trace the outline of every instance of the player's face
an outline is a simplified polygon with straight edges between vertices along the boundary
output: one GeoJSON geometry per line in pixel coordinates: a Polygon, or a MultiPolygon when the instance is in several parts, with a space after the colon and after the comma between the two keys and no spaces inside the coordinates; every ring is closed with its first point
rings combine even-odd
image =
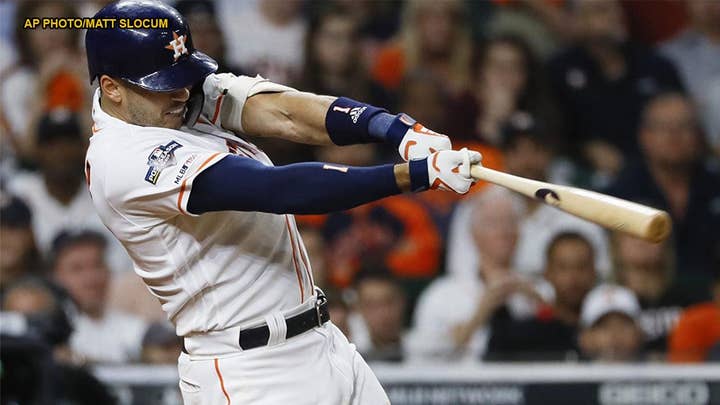
{"type": "Polygon", "coordinates": [[[178,129],[182,126],[183,118],[187,108],[186,103],[189,98],[189,88],[185,88],[170,92],[152,92],[130,84],[124,83],[123,87],[125,114],[131,124],[142,126],[148,126],[174,129],[178,129]]]}

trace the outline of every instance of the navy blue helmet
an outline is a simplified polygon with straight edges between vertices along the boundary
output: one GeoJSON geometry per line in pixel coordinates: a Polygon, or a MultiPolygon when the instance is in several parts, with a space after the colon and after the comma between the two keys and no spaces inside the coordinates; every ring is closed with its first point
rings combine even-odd
{"type": "Polygon", "coordinates": [[[121,0],[107,5],[94,16],[95,19],[115,19],[114,28],[102,28],[88,29],[85,40],[90,78],[91,83],[104,74],[114,78],[122,79],[145,89],[158,92],[171,91],[191,86],[199,82],[217,69],[217,64],[212,58],[194,49],[189,27],[184,18],[173,8],[159,1],[143,0],[121,0]],[[135,28],[133,22],[139,19],[151,19],[155,21],[167,20],[167,28],[135,28]]]}

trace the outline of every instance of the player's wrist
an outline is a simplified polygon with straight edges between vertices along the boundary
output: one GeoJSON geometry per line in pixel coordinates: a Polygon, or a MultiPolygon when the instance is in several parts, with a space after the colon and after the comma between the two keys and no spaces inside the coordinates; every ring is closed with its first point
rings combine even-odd
{"type": "Polygon", "coordinates": [[[394,171],[397,184],[399,189],[404,192],[419,192],[427,190],[430,188],[428,165],[427,158],[408,161],[410,162],[394,165],[394,171]]]}
{"type": "Polygon", "coordinates": [[[401,192],[407,192],[411,190],[411,184],[410,167],[408,163],[402,163],[394,165],[393,170],[395,176],[395,180],[397,185],[401,192]]]}
{"type": "Polygon", "coordinates": [[[428,190],[430,186],[428,166],[427,158],[420,159],[416,159],[408,162],[410,182],[410,191],[417,192],[428,190]]]}

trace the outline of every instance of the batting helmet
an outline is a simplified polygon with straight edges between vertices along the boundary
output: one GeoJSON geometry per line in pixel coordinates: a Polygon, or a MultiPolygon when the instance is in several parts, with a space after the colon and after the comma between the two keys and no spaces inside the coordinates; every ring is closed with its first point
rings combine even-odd
{"type": "Polygon", "coordinates": [[[157,1],[143,0],[121,0],[107,5],[94,16],[95,21],[113,21],[112,27],[88,29],[85,39],[90,79],[91,83],[103,74],[116,78],[122,79],[145,89],[159,92],[176,90],[190,86],[202,80],[217,69],[217,63],[210,57],[194,49],[188,24],[176,9],[157,1]]]}

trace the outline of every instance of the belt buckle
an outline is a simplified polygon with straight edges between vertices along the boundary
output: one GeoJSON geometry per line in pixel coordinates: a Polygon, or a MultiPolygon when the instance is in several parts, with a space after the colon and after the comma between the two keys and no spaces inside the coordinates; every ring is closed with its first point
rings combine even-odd
{"type": "Polygon", "coordinates": [[[327,302],[327,299],[322,290],[315,286],[317,297],[316,301],[314,305],[317,319],[317,326],[320,327],[323,325],[321,313],[321,306],[327,302]]]}

